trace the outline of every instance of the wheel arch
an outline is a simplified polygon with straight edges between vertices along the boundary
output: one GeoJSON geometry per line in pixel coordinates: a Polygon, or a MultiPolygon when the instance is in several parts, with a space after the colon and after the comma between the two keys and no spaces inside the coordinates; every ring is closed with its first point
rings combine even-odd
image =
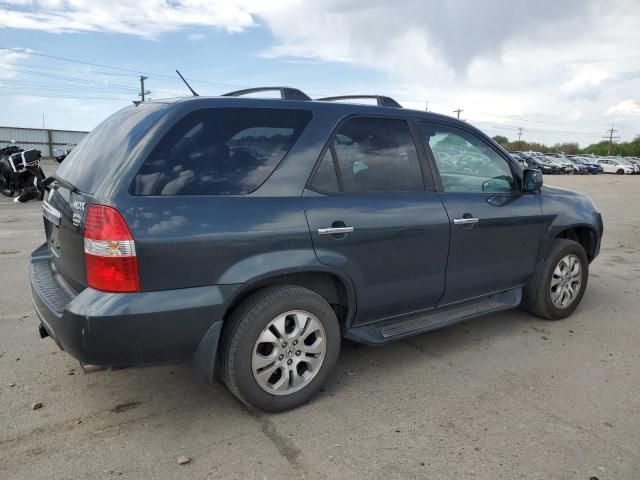
{"type": "Polygon", "coordinates": [[[355,314],[356,306],[355,290],[352,281],[347,275],[333,268],[317,266],[313,268],[293,271],[289,270],[274,272],[256,277],[245,283],[242,288],[237,291],[229,303],[224,315],[225,320],[237,306],[241,302],[255,291],[269,286],[289,284],[306,288],[318,294],[331,305],[342,328],[348,327],[355,314]]]}
{"type": "Polygon", "coordinates": [[[590,263],[594,259],[597,254],[598,244],[598,238],[596,230],[591,225],[577,225],[564,228],[558,232],[553,238],[553,240],[560,238],[576,241],[581,244],[587,254],[587,257],[590,263]]]}

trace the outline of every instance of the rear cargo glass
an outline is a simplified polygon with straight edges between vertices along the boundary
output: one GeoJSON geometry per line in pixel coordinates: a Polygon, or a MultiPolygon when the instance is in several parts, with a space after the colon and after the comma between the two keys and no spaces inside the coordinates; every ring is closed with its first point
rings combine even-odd
{"type": "Polygon", "coordinates": [[[166,105],[157,103],[144,105],[128,107],[117,112],[102,122],[80,141],[55,171],[55,176],[66,180],[82,192],[95,193],[100,183],[111,177],[115,170],[125,159],[131,150],[165,112],[166,105]]]}
{"type": "Polygon", "coordinates": [[[310,111],[289,109],[222,108],[198,110],[185,116],[167,133],[142,166],[132,185],[132,193],[136,195],[225,195],[250,193],[260,187],[288,152],[308,123],[312,115],[310,111]]]}

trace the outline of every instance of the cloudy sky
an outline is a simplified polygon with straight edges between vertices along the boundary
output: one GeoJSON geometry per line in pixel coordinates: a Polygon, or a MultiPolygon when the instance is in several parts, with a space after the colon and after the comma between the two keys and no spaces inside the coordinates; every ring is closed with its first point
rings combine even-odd
{"type": "Polygon", "coordinates": [[[516,137],[518,128],[523,128],[523,139],[551,143],[577,140],[581,145],[597,142],[613,124],[624,141],[640,133],[640,1],[636,0],[394,0],[279,0],[275,3],[256,0],[0,0],[0,125],[42,127],[43,119],[47,128],[91,129],[102,119],[137,98],[140,72],[145,74],[152,99],[186,94],[173,72],[178,67],[202,95],[215,95],[240,87],[263,85],[293,85],[313,96],[354,93],[384,93],[413,108],[431,110],[450,115],[460,107],[464,119],[493,135],[516,137]]]}

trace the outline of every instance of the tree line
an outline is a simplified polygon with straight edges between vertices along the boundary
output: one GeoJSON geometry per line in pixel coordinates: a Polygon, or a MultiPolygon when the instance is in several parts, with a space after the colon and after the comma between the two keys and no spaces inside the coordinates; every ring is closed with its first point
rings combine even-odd
{"type": "Polygon", "coordinates": [[[632,141],[615,143],[611,145],[611,153],[609,153],[609,143],[607,139],[580,149],[578,142],[557,143],[551,146],[535,142],[527,142],[523,140],[509,141],[508,137],[497,135],[492,138],[508,151],[535,151],[545,153],[552,153],[556,152],[570,155],[584,153],[602,156],[615,155],[640,157],[640,135],[637,135],[632,141]]]}

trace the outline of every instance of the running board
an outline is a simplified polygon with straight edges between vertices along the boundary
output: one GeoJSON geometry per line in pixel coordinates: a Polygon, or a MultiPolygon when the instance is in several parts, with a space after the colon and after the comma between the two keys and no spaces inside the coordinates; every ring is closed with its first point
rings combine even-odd
{"type": "Polygon", "coordinates": [[[441,307],[424,312],[385,320],[371,324],[350,328],[344,333],[344,337],[362,344],[376,345],[441,328],[484,315],[509,309],[515,308],[520,305],[522,297],[522,287],[447,306],[441,307]]]}

